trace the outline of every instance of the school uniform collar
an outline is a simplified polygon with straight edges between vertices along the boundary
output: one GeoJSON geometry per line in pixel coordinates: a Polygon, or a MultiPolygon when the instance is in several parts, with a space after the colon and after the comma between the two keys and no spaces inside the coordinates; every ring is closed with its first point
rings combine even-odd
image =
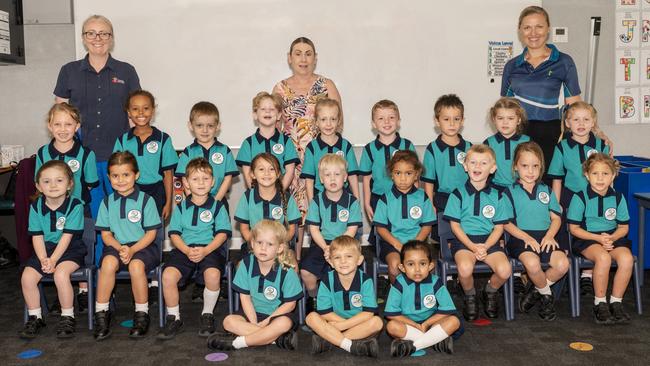
{"type": "Polygon", "coordinates": [[[137,201],[139,197],[140,193],[139,189],[136,184],[134,187],[133,193],[132,191],[128,196],[124,196],[117,192],[114,192],[114,199],[112,200],[116,201],[122,199],[131,199],[135,201],[137,201]]]}
{"type": "Polygon", "coordinates": [[[342,145],[342,136],[338,133],[336,133],[337,139],[337,140],[334,145],[330,145],[323,141],[320,133],[316,138],[316,140],[321,151],[326,149],[329,151],[334,149],[335,148],[339,150],[343,150],[342,145]]]}
{"type": "Polygon", "coordinates": [[[395,198],[399,198],[400,197],[409,195],[417,191],[417,188],[414,186],[412,186],[410,190],[408,192],[404,193],[402,193],[393,183],[391,190],[395,198]]]}
{"type": "Polygon", "coordinates": [[[436,138],[435,142],[437,146],[440,151],[443,151],[448,148],[451,149],[457,148],[462,149],[465,145],[466,142],[463,137],[459,133],[459,142],[457,145],[453,146],[449,145],[442,140],[442,135],[440,135],[436,138]]]}
{"type": "Polygon", "coordinates": [[[399,133],[396,133],[396,137],[395,137],[394,141],[387,145],[383,144],[379,139],[380,137],[378,134],[375,140],[375,145],[376,149],[380,150],[385,148],[394,147],[394,148],[399,150],[400,148],[401,142],[402,140],[399,133]]]}
{"type": "Polygon", "coordinates": [[[117,69],[116,68],[116,61],[109,52],[109,55],[106,63],[103,69],[101,70],[96,70],[90,65],[89,60],[89,54],[85,54],[87,55],[81,60],[80,66],[80,70],[85,71],[90,71],[99,73],[100,72],[107,68],[113,70],[117,69]]]}
{"type": "Polygon", "coordinates": [[[43,215],[57,212],[63,214],[67,213],[67,209],[70,204],[70,198],[69,196],[65,198],[65,199],[60,206],[53,210],[49,208],[46,204],[46,200],[44,196],[42,196],[41,199],[41,212],[43,215]]]}
{"type": "Polygon", "coordinates": [[[334,201],[328,198],[325,191],[321,193],[321,198],[325,208],[328,208],[333,205],[337,205],[343,207],[348,207],[349,203],[349,194],[344,191],[346,190],[343,190],[342,194],[339,200],[338,201],[334,201]]]}
{"type": "Polygon", "coordinates": [[[406,282],[407,285],[418,284],[433,283],[433,278],[431,273],[428,273],[430,274],[421,281],[419,283],[412,280],[405,275],[407,274],[402,274],[405,282],[406,282]]]}
{"type": "Polygon", "coordinates": [[[349,289],[346,290],[343,286],[340,280],[338,273],[335,270],[333,274],[334,280],[333,278],[334,284],[333,283],[334,292],[361,292],[361,276],[360,269],[356,271],[349,289]]]}
{"type": "MultiPolygon", "coordinates": [[[[550,57],[549,55],[548,61],[556,62],[559,58],[560,54],[559,50],[553,45],[551,44],[546,44],[547,47],[550,48],[551,52],[550,57]]],[[[525,57],[528,51],[528,47],[525,47],[523,51],[517,58],[515,63],[518,67],[527,62],[525,57]]]]}
{"type": "Polygon", "coordinates": [[[279,141],[280,137],[280,133],[278,129],[276,128],[274,133],[272,137],[268,139],[261,135],[259,127],[254,134],[256,138],[258,143],[262,143],[266,141],[271,141],[275,142],[279,141]]]}
{"type": "Polygon", "coordinates": [[[504,136],[499,132],[497,132],[494,136],[498,143],[501,143],[505,141],[519,141],[522,135],[520,134],[515,133],[514,135],[509,138],[507,138],[504,136]]]}
{"type": "Polygon", "coordinates": [[[278,271],[279,265],[273,265],[270,270],[266,275],[262,275],[260,269],[258,262],[258,260],[251,253],[253,265],[251,276],[254,277],[258,276],[262,279],[269,280],[267,281],[273,282],[275,281],[278,271]]]}
{"type": "Polygon", "coordinates": [[[50,156],[54,159],[63,158],[67,156],[73,158],[77,157],[80,149],[82,145],[76,137],[73,140],[73,145],[71,149],[64,153],[57,150],[54,145],[55,140],[53,138],[48,147],[48,151],[50,156]]]}
{"type": "MultiPolygon", "coordinates": [[[[151,126],[152,130],[152,132],[150,136],[142,142],[143,145],[149,142],[150,141],[161,141],[162,139],[162,133],[160,130],[153,126],[151,126]]],[[[135,127],[133,127],[128,131],[127,135],[127,139],[130,139],[128,140],[135,138],[140,144],[140,140],[139,137],[134,134],[135,127]]]]}
{"type": "MultiPolygon", "coordinates": [[[[224,145],[216,139],[218,138],[214,138],[213,142],[209,149],[207,149],[208,152],[212,147],[220,147],[224,145]]],[[[189,146],[193,147],[196,147],[206,150],[196,139],[194,139],[193,143],[189,146]]]]}
{"type": "Polygon", "coordinates": [[[615,194],[616,194],[612,187],[609,187],[605,195],[603,196],[599,195],[598,193],[594,191],[590,185],[588,185],[586,189],[587,195],[589,199],[591,199],[599,197],[606,198],[604,197],[615,196],[615,194]]]}
{"type": "Polygon", "coordinates": [[[274,197],[269,201],[264,200],[260,195],[258,189],[253,189],[253,194],[254,202],[257,204],[261,202],[269,202],[279,207],[282,203],[281,196],[279,191],[276,191],[276,193],[274,197]]]}
{"type": "Polygon", "coordinates": [[[566,138],[568,146],[573,149],[576,146],[588,146],[595,149],[596,147],[596,136],[591,132],[590,131],[589,138],[589,139],[585,145],[581,144],[572,138],[570,136],[566,138]]]}
{"type": "Polygon", "coordinates": [[[473,195],[471,194],[479,193],[483,192],[487,194],[490,194],[492,189],[491,185],[489,183],[482,189],[480,191],[475,188],[468,179],[465,183],[465,188],[468,193],[468,194],[473,195]]]}
{"type": "Polygon", "coordinates": [[[531,192],[529,193],[525,188],[521,182],[517,181],[514,185],[515,187],[519,187],[529,198],[530,200],[534,200],[536,199],[538,194],[538,190],[540,189],[540,183],[535,183],[531,192]]]}
{"type": "Polygon", "coordinates": [[[192,207],[204,208],[205,209],[210,209],[212,208],[215,201],[214,197],[210,194],[207,199],[202,205],[198,205],[194,204],[195,203],[191,201],[191,195],[186,198],[186,202],[185,206],[187,210],[188,209],[192,207]]]}

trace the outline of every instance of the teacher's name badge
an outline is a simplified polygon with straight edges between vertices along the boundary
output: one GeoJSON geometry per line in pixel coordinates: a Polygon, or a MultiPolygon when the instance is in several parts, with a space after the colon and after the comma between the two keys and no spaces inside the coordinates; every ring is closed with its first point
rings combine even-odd
{"type": "Polygon", "coordinates": [[[349,218],[349,212],[347,209],[343,209],[338,212],[338,218],[340,222],[348,222],[349,218]]]}
{"type": "Polygon", "coordinates": [[[146,145],[147,152],[152,153],[152,154],[157,152],[159,147],[159,146],[158,142],[154,141],[150,142],[146,145]]]}
{"type": "Polygon", "coordinates": [[[432,294],[427,294],[423,299],[423,304],[426,308],[430,309],[434,307],[435,306],[437,302],[435,296],[432,294]]]}
{"type": "Polygon", "coordinates": [[[284,151],[284,145],[278,143],[274,145],[273,144],[272,151],[276,154],[282,154],[284,151]]]}
{"type": "Polygon", "coordinates": [[[595,150],[597,149],[591,149],[587,151],[586,156],[588,158],[599,151],[595,150]]]}
{"type": "Polygon", "coordinates": [[[140,211],[136,209],[134,209],[129,211],[127,217],[130,222],[135,223],[139,222],[141,219],[142,215],[140,211]]]}
{"type": "Polygon", "coordinates": [[[546,192],[540,192],[538,195],[538,199],[541,203],[546,204],[548,204],[550,201],[550,197],[548,193],[546,192]]]}
{"type": "Polygon", "coordinates": [[[223,163],[224,159],[223,154],[216,152],[217,153],[213,153],[211,157],[212,162],[219,165],[223,163]]]}
{"type": "Polygon", "coordinates": [[[457,161],[461,164],[464,164],[466,156],[466,153],[464,152],[459,152],[456,157],[457,161]]]}
{"type": "Polygon", "coordinates": [[[418,206],[414,206],[410,208],[409,213],[411,218],[414,219],[419,219],[422,215],[422,209],[418,206]]]}
{"type": "Polygon", "coordinates": [[[614,220],[616,218],[617,212],[616,208],[608,208],[605,212],[605,218],[610,221],[614,220]]]}
{"type": "Polygon", "coordinates": [[[74,159],[73,159],[69,161],[68,160],[67,164],[73,173],[77,172],[80,168],[80,164],[78,160],[74,159]]]}
{"type": "Polygon", "coordinates": [[[363,298],[361,294],[358,293],[351,296],[350,303],[353,305],[351,306],[357,307],[357,308],[362,306],[362,298],[363,298]]]}
{"type": "Polygon", "coordinates": [[[487,205],[483,207],[482,212],[483,216],[489,219],[493,218],[495,215],[495,208],[491,205],[487,205]]]}
{"type": "Polygon", "coordinates": [[[211,222],[213,217],[212,212],[208,210],[204,210],[200,215],[199,217],[202,222],[207,223],[211,222]]]}
{"type": "Polygon", "coordinates": [[[278,292],[276,288],[272,286],[267,286],[264,290],[264,297],[268,300],[273,300],[277,298],[278,294],[278,292]]]}
{"type": "Polygon", "coordinates": [[[57,230],[63,230],[65,226],[66,221],[66,217],[59,217],[56,222],[55,226],[57,230]]]}
{"type": "Polygon", "coordinates": [[[283,214],[283,209],[280,207],[274,207],[271,213],[272,218],[276,220],[278,220],[282,218],[283,214]]]}

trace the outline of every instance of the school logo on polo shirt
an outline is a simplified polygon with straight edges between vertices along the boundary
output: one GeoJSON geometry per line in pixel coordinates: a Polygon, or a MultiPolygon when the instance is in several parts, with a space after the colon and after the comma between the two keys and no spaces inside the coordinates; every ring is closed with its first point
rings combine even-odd
{"type": "Polygon", "coordinates": [[[616,208],[608,208],[605,212],[605,214],[604,215],[607,220],[611,221],[615,219],[616,217],[617,212],[616,208]]]}
{"type": "Polygon", "coordinates": [[[466,153],[464,152],[459,152],[456,157],[457,161],[461,164],[464,164],[466,156],[466,153]]]}
{"type": "Polygon", "coordinates": [[[349,218],[349,211],[346,209],[344,209],[338,212],[338,220],[341,222],[348,222],[349,218]]]}
{"type": "Polygon", "coordinates": [[[155,141],[151,141],[153,142],[149,142],[146,146],[147,151],[152,154],[157,152],[159,147],[158,143],[155,141]]]}
{"type": "Polygon", "coordinates": [[[57,230],[63,230],[66,222],[66,217],[61,217],[57,219],[55,226],[57,230]]]}
{"type": "Polygon", "coordinates": [[[208,210],[204,210],[199,216],[200,220],[205,223],[209,223],[212,219],[213,217],[212,212],[208,210]]]}
{"type": "Polygon", "coordinates": [[[588,158],[592,155],[598,152],[596,149],[591,149],[587,151],[586,156],[588,158]]]}
{"type": "Polygon", "coordinates": [[[483,207],[482,212],[483,216],[489,219],[493,218],[495,215],[495,208],[491,205],[487,205],[483,207]]]}
{"type": "Polygon", "coordinates": [[[264,295],[267,300],[273,300],[277,298],[278,294],[278,292],[276,288],[272,286],[267,286],[264,290],[264,295]]]}
{"type": "Polygon", "coordinates": [[[436,304],[436,299],[434,295],[432,294],[428,294],[430,295],[426,295],[423,300],[423,304],[426,308],[430,309],[434,307],[436,304]]]}
{"type": "Polygon", "coordinates": [[[78,171],[80,167],[80,164],[78,160],[74,159],[71,160],[67,162],[69,163],[67,163],[72,172],[74,173],[78,171]]]}
{"type": "Polygon", "coordinates": [[[173,183],[175,189],[181,189],[182,187],[182,181],[179,179],[175,179],[173,183]]]}
{"type": "Polygon", "coordinates": [[[129,211],[127,217],[130,222],[135,223],[139,222],[141,219],[142,214],[141,213],[139,210],[135,209],[129,211]]]}
{"type": "Polygon", "coordinates": [[[271,213],[272,218],[276,220],[278,220],[282,218],[283,214],[283,209],[280,207],[274,207],[271,213]]]}
{"type": "Polygon", "coordinates": [[[418,206],[414,206],[410,208],[409,213],[411,218],[414,219],[419,219],[422,215],[422,209],[418,206]]]}
{"type": "Polygon", "coordinates": [[[546,192],[540,192],[538,195],[538,199],[541,203],[546,204],[547,204],[550,202],[550,198],[548,193],[546,192]]]}
{"type": "Polygon", "coordinates": [[[222,154],[217,152],[217,153],[212,154],[211,158],[212,162],[219,165],[223,163],[224,159],[223,155],[222,154]]]}
{"type": "Polygon", "coordinates": [[[352,306],[357,307],[357,308],[362,306],[362,298],[363,298],[361,294],[358,293],[353,295],[352,296],[350,300],[352,306]]]}
{"type": "Polygon", "coordinates": [[[284,151],[284,146],[282,144],[276,143],[278,144],[273,145],[272,150],[275,154],[282,154],[284,151]]]}
{"type": "Polygon", "coordinates": [[[344,152],[341,150],[340,150],[335,153],[335,154],[342,157],[344,156],[344,152]]]}

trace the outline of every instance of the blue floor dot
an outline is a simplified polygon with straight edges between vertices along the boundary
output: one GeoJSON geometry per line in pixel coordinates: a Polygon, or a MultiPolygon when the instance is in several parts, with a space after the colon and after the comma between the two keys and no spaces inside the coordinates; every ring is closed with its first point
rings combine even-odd
{"type": "Polygon", "coordinates": [[[126,320],[120,323],[120,324],[122,327],[129,328],[133,327],[133,320],[126,320]]]}
{"type": "Polygon", "coordinates": [[[415,352],[411,354],[411,357],[420,357],[426,355],[426,351],[424,350],[419,350],[415,351],[415,352]]]}
{"type": "Polygon", "coordinates": [[[42,355],[42,351],[34,349],[30,349],[22,352],[18,354],[18,358],[23,359],[29,359],[36,358],[42,355]]]}

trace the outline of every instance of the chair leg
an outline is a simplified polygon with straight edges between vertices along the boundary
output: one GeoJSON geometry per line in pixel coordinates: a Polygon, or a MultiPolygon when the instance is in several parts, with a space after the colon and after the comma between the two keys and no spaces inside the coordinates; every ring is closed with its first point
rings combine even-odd
{"type": "Polygon", "coordinates": [[[640,270],[639,267],[638,262],[635,257],[635,260],[633,266],[633,281],[635,296],[636,303],[636,307],[638,315],[642,315],[643,311],[642,310],[642,305],[641,286],[640,288],[641,282],[640,270]]]}
{"type": "Polygon", "coordinates": [[[95,303],[94,284],[95,286],[94,279],[94,275],[92,269],[87,269],[87,276],[86,276],[88,284],[88,290],[87,294],[88,298],[88,327],[91,332],[94,328],[94,324],[93,319],[94,315],[95,303]]]}
{"type": "Polygon", "coordinates": [[[303,297],[298,301],[298,308],[299,324],[301,325],[305,324],[306,312],[306,290],[304,284],[302,286],[303,297]]]}
{"type": "Polygon", "coordinates": [[[576,311],[575,286],[574,273],[573,266],[571,266],[565,276],[566,279],[565,282],[568,282],[569,292],[570,308],[571,316],[573,317],[577,317],[576,311]]]}
{"type": "Polygon", "coordinates": [[[514,280],[512,274],[504,284],[504,289],[503,287],[504,294],[504,298],[505,316],[507,321],[510,321],[514,319],[514,289],[513,291],[514,284],[514,280]]]}
{"type": "Polygon", "coordinates": [[[229,314],[233,314],[234,312],[234,302],[232,288],[232,263],[228,262],[226,265],[227,290],[228,296],[228,308],[229,314]]]}
{"type": "Polygon", "coordinates": [[[572,266],[574,273],[574,286],[575,308],[575,316],[579,318],[581,311],[581,305],[580,282],[579,284],[580,276],[580,270],[579,266],[578,259],[574,257],[572,261],[572,266]]]}
{"type": "Polygon", "coordinates": [[[158,283],[158,295],[159,317],[159,327],[163,329],[165,325],[166,309],[164,299],[162,277],[162,269],[159,265],[156,272],[156,276],[158,283]]]}
{"type": "Polygon", "coordinates": [[[373,261],[373,278],[374,284],[375,296],[379,296],[377,295],[378,287],[378,276],[379,266],[377,258],[376,257],[373,261]]]}

